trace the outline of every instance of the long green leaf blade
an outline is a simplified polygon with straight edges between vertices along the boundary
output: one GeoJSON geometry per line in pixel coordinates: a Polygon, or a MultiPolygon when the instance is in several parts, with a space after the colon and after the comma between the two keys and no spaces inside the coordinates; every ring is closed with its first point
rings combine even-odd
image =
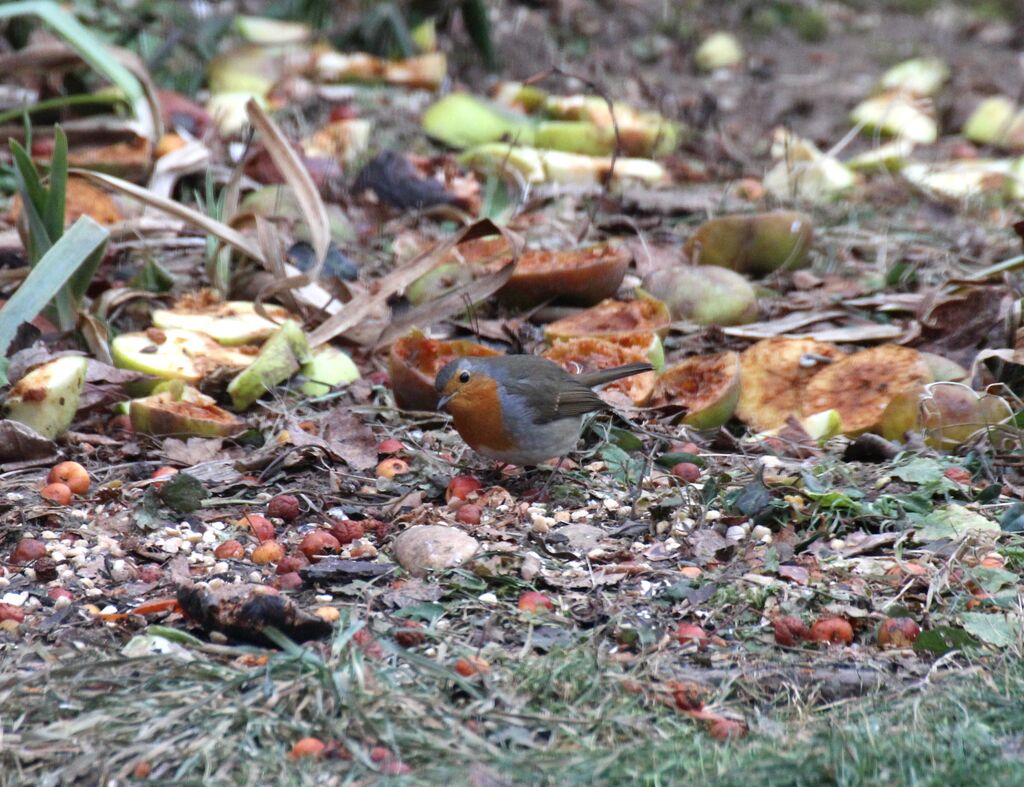
{"type": "Polygon", "coordinates": [[[55,128],[54,148],[50,166],[49,186],[43,218],[47,228],[48,236],[52,243],[63,234],[66,202],[66,195],[68,175],[68,145],[67,138],[62,128],[58,124],[55,128]]]}
{"type": "Polygon", "coordinates": [[[47,193],[40,181],[37,170],[26,150],[16,140],[10,139],[10,145],[15,164],[14,172],[28,224],[29,234],[29,258],[32,264],[39,260],[49,249],[52,244],[44,217],[47,199],[47,193]]]}
{"type": "Polygon", "coordinates": [[[4,356],[20,325],[35,318],[82,265],[103,248],[109,236],[108,231],[87,216],[82,216],[75,223],[39,261],[10,299],[0,310],[0,357],[4,356]]]}
{"type": "Polygon", "coordinates": [[[106,77],[121,90],[133,105],[145,100],[142,88],[135,76],[109,53],[102,42],[74,16],[51,0],[24,0],[0,5],[0,20],[20,16],[37,16],[70,45],[74,48],[86,63],[106,77]]]}

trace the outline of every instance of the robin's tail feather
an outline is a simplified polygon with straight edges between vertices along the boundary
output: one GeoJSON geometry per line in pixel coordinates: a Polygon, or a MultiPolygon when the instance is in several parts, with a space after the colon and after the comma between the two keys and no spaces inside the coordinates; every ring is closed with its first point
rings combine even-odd
{"type": "Polygon", "coordinates": [[[594,387],[612,382],[616,380],[637,374],[653,370],[653,366],[649,363],[639,362],[612,368],[577,375],[576,378],[579,382],[588,387],[594,387]]]}

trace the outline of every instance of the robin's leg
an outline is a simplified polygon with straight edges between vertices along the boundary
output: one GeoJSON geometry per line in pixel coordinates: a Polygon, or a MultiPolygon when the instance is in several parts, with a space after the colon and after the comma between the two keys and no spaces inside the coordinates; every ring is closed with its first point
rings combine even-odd
{"type": "Polygon", "coordinates": [[[556,478],[560,476],[562,464],[567,456],[561,456],[552,468],[540,490],[530,497],[533,501],[540,502],[545,499],[556,478]]]}

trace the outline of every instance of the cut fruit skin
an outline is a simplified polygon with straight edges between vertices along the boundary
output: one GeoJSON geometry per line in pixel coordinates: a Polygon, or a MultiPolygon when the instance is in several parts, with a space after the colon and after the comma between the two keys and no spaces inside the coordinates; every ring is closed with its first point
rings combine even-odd
{"type": "Polygon", "coordinates": [[[821,362],[811,366],[801,366],[801,360],[806,357],[837,361],[845,356],[841,349],[833,344],[814,340],[782,337],[771,337],[751,345],[740,356],[742,384],[735,416],[759,433],[783,426],[790,415],[801,416],[803,412],[803,396],[806,385],[823,368],[821,362]]]}
{"type": "Polygon", "coordinates": [[[305,334],[296,322],[288,320],[263,345],[255,361],[240,372],[229,384],[227,390],[236,409],[244,410],[272,388],[288,380],[301,369],[302,364],[310,360],[310,348],[305,334]]]}
{"type": "Polygon", "coordinates": [[[159,394],[152,397],[132,401],[128,407],[134,430],[141,433],[161,436],[231,437],[245,430],[245,423],[216,405],[184,401],[174,401],[166,394],[159,394]]]}
{"type": "Polygon", "coordinates": [[[663,301],[669,309],[673,319],[690,321],[700,325],[734,326],[753,322],[758,316],[758,304],[755,290],[742,275],[724,267],[683,265],[654,271],[644,279],[644,289],[653,296],[663,301]]]}
{"type": "Polygon", "coordinates": [[[433,385],[438,371],[449,361],[463,356],[486,357],[501,355],[498,351],[467,340],[453,340],[447,341],[431,339],[418,330],[414,330],[391,345],[388,367],[397,407],[405,410],[424,411],[435,411],[440,397],[433,385]]]}
{"type": "Polygon", "coordinates": [[[717,354],[691,357],[665,370],[660,380],[653,403],[659,407],[684,410],[683,423],[696,429],[713,429],[721,427],[733,416],[740,393],[740,358],[736,352],[724,352],[717,354]]]}
{"type": "MultiPolygon", "coordinates": [[[[604,339],[593,337],[582,337],[557,342],[542,356],[557,363],[571,373],[576,374],[611,368],[635,362],[643,362],[648,360],[647,350],[649,343],[643,334],[631,338],[639,340],[639,345],[604,339]]],[[[653,370],[615,381],[603,387],[604,391],[618,391],[626,395],[637,407],[647,404],[654,392],[658,377],[653,370]]]]}
{"type": "Polygon", "coordinates": [[[753,276],[768,275],[780,269],[789,270],[806,267],[810,262],[808,254],[813,242],[814,228],[812,219],[807,214],[791,211],[777,211],[768,213],[723,216],[711,219],[700,226],[686,242],[684,250],[690,259],[703,265],[719,266],[753,276]]]}
{"type": "Polygon", "coordinates": [[[48,362],[32,370],[14,385],[7,397],[4,407],[5,418],[24,424],[46,438],[53,439],[67,430],[71,424],[77,410],[86,373],[87,359],[81,356],[65,356],[48,362]]]}
{"type": "Polygon", "coordinates": [[[663,337],[672,321],[667,307],[663,302],[645,295],[631,301],[608,299],[579,314],[554,321],[545,327],[545,337],[549,342],[584,336],[603,338],[639,333],[655,333],[663,337]]]}
{"type": "Polygon", "coordinates": [[[808,415],[832,408],[839,411],[845,435],[854,436],[867,432],[880,430],[883,414],[888,406],[899,394],[916,386],[931,383],[931,374],[925,361],[917,350],[890,344],[867,349],[851,354],[818,372],[808,383],[804,399],[803,412],[808,415]]]}

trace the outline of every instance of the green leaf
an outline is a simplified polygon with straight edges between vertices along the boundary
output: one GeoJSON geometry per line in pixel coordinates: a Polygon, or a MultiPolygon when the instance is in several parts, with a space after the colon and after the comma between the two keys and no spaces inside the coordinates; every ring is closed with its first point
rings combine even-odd
{"type": "Polygon", "coordinates": [[[68,145],[66,136],[62,128],[58,124],[54,130],[54,148],[50,166],[49,186],[43,211],[43,218],[49,239],[54,242],[63,235],[66,204],[66,196],[68,173],[68,145]]]}
{"type": "Polygon", "coordinates": [[[83,215],[38,262],[11,298],[0,310],[0,357],[5,354],[20,325],[35,318],[77,270],[95,254],[101,253],[109,236],[108,232],[89,217],[83,215]]]}
{"type": "Polygon", "coordinates": [[[1024,531],[1024,503],[1013,503],[1004,513],[1000,520],[1001,529],[1006,532],[1019,532],[1024,531]]]}
{"type": "Polygon", "coordinates": [[[30,263],[34,265],[49,249],[54,241],[50,237],[44,217],[47,198],[47,193],[42,184],[35,166],[26,150],[16,140],[10,139],[10,145],[15,165],[14,170],[19,192],[21,196],[29,231],[29,246],[28,250],[30,263]]]}
{"type": "Polygon", "coordinates": [[[169,507],[179,513],[189,513],[199,508],[203,500],[210,497],[210,492],[206,490],[198,479],[184,472],[178,472],[160,490],[159,494],[162,501],[169,507]]]}
{"type": "Polygon", "coordinates": [[[1010,646],[1018,640],[1021,630],[1020,621],[1005,614],[969,613],[963,613],[963,626],[966,631],[988,644],[1000,648],[1010,646]]]}
{"type": "Polygon", "coordinates": [[[129,286],[135,289],[156,293],[168,292],[174,286],[174,279],[167,269],[153,258],[148,257],[139,271],[130,281],[129,286]]]}
{"type": "Polygon", "coordinates": [[[643,460],[634,458],[616,445],[606,445],[601,451],[601,458],[607,466],[609,473],[618,481],[623,484],[628,484],[632,481],[640,479],[644,466],[643,460]]]}
{"type": "Polygon", "coordinates": [[[937,460],[925,458],[916,458],[892,471],[893,476],[909,483],[922,484],[936,483],[944,479],[944,469],[937,460]]]}
{"type": "Polygon", "coordinates": [[[967,632],[960,629],[948,626],[940,626],[921,633],[915,640],[912,647],[915,652],[927,652],[940,656],[954,650],[962,650],[968,647],[975,647],[980,643],[967,632]]]}
{"type": "Polygon", "coordinates": [[[71,14],[52,0],[25,0],[0,6],[0,19],[7,19],[19,16],[37,16],[70,45],[87,64],[107,78],[123,92],[131,103],[137,106],[145,101],[144,91],[135,76],[110,53],[103,43],[71,14]]]}
{"type": "Polygon", "coordinates": [[[664,467],[671,468],[680,463],[691,463],[703,468],[705,460],[700,456],[686,452],[673,452],[660,455],[655,462],[664,467]]]}
{"type": "Polygon", "coordinates": [[[958,539],[973,532],[984,531],[997,532],[1001,529],[997,523],[958,504],[952,504],[937,510],[923,518],[922,525],[916,529],[914,539],[919,542],[927,542],[943,539],[958,539]]]}
{"type": "Polygon", "coordinates": [[[643,445],[641,439],[629,430],[613,427],[608,430],[608,439],[620,448],[628,452],[637,451],[641,449],[643,445]]]}

